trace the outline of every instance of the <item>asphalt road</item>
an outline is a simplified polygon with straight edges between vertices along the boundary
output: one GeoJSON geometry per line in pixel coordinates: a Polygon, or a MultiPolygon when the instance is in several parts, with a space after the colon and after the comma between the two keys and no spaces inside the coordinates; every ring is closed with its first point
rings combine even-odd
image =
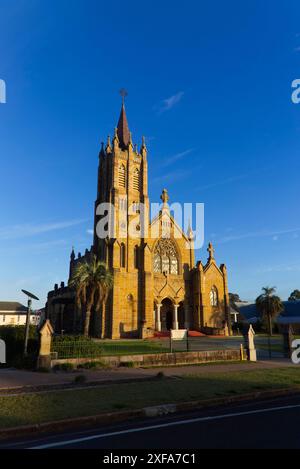
{"type": "Polygon", "coordinates": [[[171,415],[153,419],[136,420],[132,422],[80,431],[51,435],[46,435],[34,438],[2,442],[0,448],[69,449],[81,448],[110,449],[183,449],[226,448],[300,448],[300,431],[299,427],[300,415],[300,396],[294,396],[258,402],[252,402],[181,414],[171,415]]]}

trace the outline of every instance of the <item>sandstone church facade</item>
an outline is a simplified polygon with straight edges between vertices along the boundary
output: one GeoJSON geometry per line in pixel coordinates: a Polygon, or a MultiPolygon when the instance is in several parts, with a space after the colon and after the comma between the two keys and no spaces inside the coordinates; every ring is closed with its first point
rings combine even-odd
{"type": "MultiPolygon", "coordinates": [[[[106,145],[102,144],[99,156],[97,198],[95,203],[94,230],[93,245],[82,255],[75,256],[74,249],[71,254],[69,280],[80,262],[89,261],[94,253],[99,259],[104,261],[113,274],[113,287],[105,306],[101,312],[97,335],[104,338],[149,337],[159,332],[182,328],[207,332],[218,332],[230,331],[230,319],[226,265],[222,264],[218,267],[214,255],[214,250],[210,242],[208,248],[208,259],[204,265],[201,261],[195,262],[195,257],[192,230],[184,233],[170,212],[166,188],[161,195],[162,205],[158,215],[151,222],[149,213],[148,182],[148,155],[144,137],[140,150],[133,145],[123,102],[119,119],[113,139],[108,138],[106,145]],[[98,207],[104,203],[112,204],[114,208],[115,224],[117,219],[118,230],[113,235],[100,238],[97,233],[97,227],[104,214],[98,214],[98,207]],[[128,229],[129,225],[142,235],[132,235],[128,229]]],[[[47,315],[56,331],[70,332],[78,329],[82,315],[75,305],[75,293],[62,282],[60,286],[56,285],[49,293],[46,307],[47,315]]]]}

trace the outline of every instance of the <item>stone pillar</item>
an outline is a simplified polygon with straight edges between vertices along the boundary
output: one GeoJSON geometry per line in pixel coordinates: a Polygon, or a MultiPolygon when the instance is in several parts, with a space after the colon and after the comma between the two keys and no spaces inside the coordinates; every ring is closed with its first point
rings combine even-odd
{"type": "Polygon", "coordinates": [[[156,325],[156,329],[157,331],[161,331],[161,310],[162,304],[160,303],[158,304],[157,305],[157,310],[156,325]]]}
{"type": "Polygon", "coordinates": [[[185,320],[184,325],[185,329],[189,329],[190,325],[189,318],[189,306],[186,302],[184,305],[185,320]]]}
{"type": "Polygon", "coordinates": [[[51,368],[51,345],[53,332],[54,332],[52,327],[50,321],[47,319],[41,328],[39,332],[40,334],[40,346],[38,359],[37,363],[37,367],[39,368],[43,367],[44,368],[51,368]]]}
{"type": "Polygon", "coordinates": [[[177,330],[178,328],[178,311],[179,305],[175,304],[174,307],[173,325],[173,329],[177,330]]]}

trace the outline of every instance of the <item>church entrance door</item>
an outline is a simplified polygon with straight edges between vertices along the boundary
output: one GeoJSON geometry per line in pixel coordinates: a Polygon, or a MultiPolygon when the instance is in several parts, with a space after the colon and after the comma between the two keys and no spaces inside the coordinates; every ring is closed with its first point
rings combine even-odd
{"type": "Polygon", "coordinates": [[[172,301],[168,298],[167,298],[162,301],[161,317],[162,325],[162,330],[166,331],[172,329],[173,319],[173,305],[172,301]]]}

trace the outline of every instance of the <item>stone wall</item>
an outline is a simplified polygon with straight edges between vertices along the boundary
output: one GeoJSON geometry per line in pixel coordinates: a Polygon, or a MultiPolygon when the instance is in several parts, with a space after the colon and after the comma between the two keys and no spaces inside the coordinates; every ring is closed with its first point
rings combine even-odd
{"type": "Polygon", "coordinates": [[[126,366],[126,363],[133,363],[135,367],[144,366],[155,366],[159,365],[166,366],[200,363],[223,361],[237,361],[241,360],[241,354],[239,349],[231,350],[224,350],[210,351],[180,352],[155,354],[111,356],[102,356],[91,358],[73,358],[52,360],[51,365],[52,367],[58,364],[66,363],[70,363],[77,365],[91,361],[100,361],[104,364],[114,367],[122,366],[122,365],[126,366]]]}

